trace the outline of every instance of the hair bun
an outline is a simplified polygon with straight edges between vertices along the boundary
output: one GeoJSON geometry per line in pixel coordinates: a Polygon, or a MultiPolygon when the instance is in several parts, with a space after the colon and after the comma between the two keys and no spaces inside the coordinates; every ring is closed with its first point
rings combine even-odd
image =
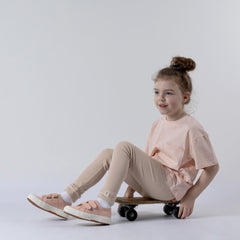
{"type": "Polygon", "coordinates": [[[193,71],[195,69],[196,65],[196,64],[191,58],[187,58],[178,56],[174,57],[173,57],[171,62],[170,64],[170,68],[172,68],[176,70],[183,71],[193,71]]]}

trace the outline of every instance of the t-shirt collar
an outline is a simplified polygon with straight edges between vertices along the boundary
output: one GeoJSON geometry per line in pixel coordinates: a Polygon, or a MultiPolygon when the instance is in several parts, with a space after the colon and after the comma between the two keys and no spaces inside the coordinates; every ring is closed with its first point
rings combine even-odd
{"type": "Polygon", "coordinates": [[[163,117],[164,122],[166,122],[168,124],[174,124],[179,123],[185,120],[185,118],[190,116],[191,115],[187,114],[182,117],[176,120],[172,120],[171,122],[171,120],[167,120],[167,116],[165,114],[163,117]]]}

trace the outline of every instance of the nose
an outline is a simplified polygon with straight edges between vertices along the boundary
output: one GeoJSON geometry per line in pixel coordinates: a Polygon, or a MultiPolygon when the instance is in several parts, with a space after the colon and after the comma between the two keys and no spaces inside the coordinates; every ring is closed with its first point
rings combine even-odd
{"type": "Polygon", "coordinates": [[[163,94],[159,94],[159,100],[163,102],[165,101],[165,98],[163,94]]]}

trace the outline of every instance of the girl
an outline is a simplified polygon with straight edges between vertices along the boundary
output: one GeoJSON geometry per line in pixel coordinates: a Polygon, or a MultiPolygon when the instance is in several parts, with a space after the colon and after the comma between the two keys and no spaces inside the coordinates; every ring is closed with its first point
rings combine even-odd
{"type": "Polygon", "coordinates": [[[124,197],[133,197],[135,191],[145,197],[149,197],[162,200],[173,200],[180,201],[179,217],[183,219],[191,215],[193,210],[195,200],[208,185],[216,175],[219,169],[218,163],[207,133],[198,121],[184,111],[184,105],[189,103],[192,90],[191,78],[187,72],[195,69],[195,63],[191,58],[178,57],[174,57],[169,66],[159,71],[154,81],[155,84],[154,89],[155,95],[154,100],[156,107],[163,116],[152,124],[147,140],[144,151],[129,142],[119,142],[114,149],[104,149],[96,158],[81,174],[81,175],[60,194],[48,194],[41,197],[31,194],[28,196],[28,200],[37,207],[66,219],[69,215],[86,220],[106,224],[111,224],[111,207],[114,203],[118,192],[123,181],[129,185],[125,193],[124,197]],[[103,187],[99,192],[97,200],[91,200],[80,204],[76,206],[71,206],[84,192],[99,181],[104,175],[108,171],[106,181],[103,187]],[[203,170],[197,182],[193,184],[199,169],[203,170]]]}

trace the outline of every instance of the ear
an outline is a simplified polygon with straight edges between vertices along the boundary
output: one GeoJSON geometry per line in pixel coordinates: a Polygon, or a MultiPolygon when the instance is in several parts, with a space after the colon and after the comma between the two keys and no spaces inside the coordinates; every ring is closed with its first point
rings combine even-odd
{"type": "Polygon", "coordinates": [[[191,92],[185,92],[183,96],[183,103],[186,104],[184,103],[188,102],[189,99],[191,94],[189,93],[191,92]]]}

